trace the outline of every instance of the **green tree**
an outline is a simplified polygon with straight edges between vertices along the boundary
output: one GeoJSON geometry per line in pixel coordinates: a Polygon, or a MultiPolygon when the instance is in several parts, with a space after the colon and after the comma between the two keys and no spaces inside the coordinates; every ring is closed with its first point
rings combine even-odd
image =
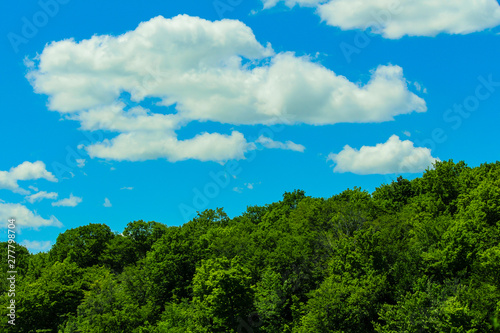
{"type": "Polygon", "coordinates": [[[374,200],[380,204],[383,208],[393,212],[398,211],[407,204],[408,201],[416,195],[416,194],[411,182],[401,176],[399,176],[396,181],[392,181],[391,184],[381,186],[377,188],[373,194],[374,200]]]}
{"type": "Polygon", "coordinates": [[[152,245],[164,235],[168,227],[160,223],[152,221],[148,222],[144,222],[143,220],[138,220],[140,221],[129,222],[123,232],[123,236],[128,238],[132,240],[139,260],[145,257],[147,252],[151,250],[152,245]]]}
{"type": "Polygon", "coordinates": [[[88,225],[66,230],[65,232],[59,235],[49,254],[52,261],[57,261],[61,262],[68,258],[82,268],[100,264],[99,258],[106,248],[108,243],[115,237],[108,226],[103,224],[90,224],[88,225]]]}
{"type": "Polygon", "coordinates": [[[90,290],[85,292],[85,296],[78,307],[77,316],[72,316],[65,325],[64,333],[68,333],[79,332],[83,333],[98,332],[133,332],[139,327],[146,322],[147,313],[144,313],[139,305],[134,300],[123,285],[108,272],[105,272],[105,275],[99,280],[92,284],[90,290]]]}
{"type": "Polygon", "coordinates": [[[40,277],[35,282],[29,283],[21,283],[18,285],[19,291],[16,296],[16,303],[21,305],[17,308],[16,315],[18,318],[14,329],[18,332],[29,332],[43,329],[55,332],[59,326],[65,322],[68,318],[75,315],[77,308],[84,296],[84,291],[90,289],[90,285],[102,277],[99,269],[95,268],[81,269],[76,263],[66,260],[63,262],[56,262],[51,266],[46,268],[40,277]]]}
{"type": "Polygon", "coordinates": [[[238,258],[228,259],[223,257],[221,258],[204,260],[196,270],[196,274],[193,279],[193,304],[201,309],[203,313],[203,321],[207,323],[210,328],[210,332],[228,332],[232,330],[236,330],[239,324],[238,318],[246,318],[253,310],[253,296],[249,271],[240,262],[238,258]]]}
{"type": "Polygon", "coordinates": [[[136,249],[135,243],[130,237],[126,237],[121,235],[117,235],[107,243],[105,248],[102,253],[99,257],[99,262],[103,264],[115,272],[118,273],[122,272],[125,267],[131,265],[135,264],[138,260],[139,254],[136,249]]]}
{"type": "Polygon", "coordinates": [[[0,294],[5,293],[9,288],[9,283],[7,279],[8,275],[7,271],[11,271],[14,269],[10,269],[9,264],[14,264],[15,268],[18,277],[23,277],[27,275],[29,271],[29,264],[31,256],[27,248],[21,245],[16,243],[12,243],[10,247],[8,242],[0,242],[0,251],[2,251],[2,258],[0,268],[0,294]],[[8,253],[8,250],[13,251],[8,253]],[[8,256],[10,253],[11,257],[8,256]]]}

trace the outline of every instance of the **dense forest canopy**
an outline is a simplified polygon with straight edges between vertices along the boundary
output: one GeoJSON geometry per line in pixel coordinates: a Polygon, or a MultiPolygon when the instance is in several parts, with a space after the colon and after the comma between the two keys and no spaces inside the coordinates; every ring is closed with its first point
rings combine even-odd
{"type": "MultiPolygon", "coordinates": [[[[171,227],[155,222],[133,221],[119,234],[114,233],[104,224],[92,224],[64,231],[48,253],[32,254],[17,244],[16,326],[7,325],[6,307],[2,306],[2,332],[269,332],[308,332],[491,332],[500,330],[500,163],[484,164],[475,168],[451,161],[437,163],[420,177],[410,181],[401,177],[389,184],[382,185],[371,194],[359,188],[349,189],[328,199],[308,197],[300,190],[284,194],[281,201],[262,206],[249,207],[242,215],[231,219],[220,209],[202,211],[191,221],[179,227],[171,227]]],[[[8,304],[6,272],[6,258],[2,257],[1,282],[2,304],[8,304]]],[[[2,242],[3,253],[7,253],[7,242],[2,242]]]]}

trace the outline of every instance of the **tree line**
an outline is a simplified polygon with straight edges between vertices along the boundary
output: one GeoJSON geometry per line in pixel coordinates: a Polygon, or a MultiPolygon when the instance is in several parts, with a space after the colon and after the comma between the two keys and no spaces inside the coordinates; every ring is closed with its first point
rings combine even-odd
{"type": "Polygon", "coordinates": [[[181,226],[168,226],[155,222],[136,221],[128,223],[122,233],[114,233],[106,224],[91,224],[64,231],[48,253],[30,254],[26,248],[17,245],[16,326],[8,325],[7,264],[7,242],[2,243],[2,264],[0,276],[2,332],[129,332],[133,333],[188,332],[288,332],[292,333],[357,332],[500,332],[500,161],[473,168],[451,160],[437,163],[420,177],[410,181],[401,177],[389,184],[383,184],[371,193],[355,187],[328,198],[312,198],[299,190],[284,194],[281,201],[261,206],[252,206],[239,216],[230,219],[222,209],[201,211],[197,217],[181,226]]]}

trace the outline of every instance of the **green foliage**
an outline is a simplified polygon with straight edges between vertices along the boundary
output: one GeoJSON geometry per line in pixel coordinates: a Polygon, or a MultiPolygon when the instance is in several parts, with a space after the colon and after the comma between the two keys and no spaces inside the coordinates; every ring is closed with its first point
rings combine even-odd
{"type": "Polygon", "coordinates": [[[277,332],[281,331],[286,323],[285,319],[286,296],[286,286],[283,285],[281,274],[273,271],[272,269],[268,269],[263,274],[261,281],[258,282],[255,288],[255,303],[256,311],[265,324],[260,329],[261,332],[277,332]]]}
{"type": "MultiPolygon", "coordinates": [[[[395,181],[379,187],[371,194],[359,188],[349,189],[329,198],[310,198],[301,190],[285,193],[282,200],[268,205],[250,207],[240,216],[229,218],[222,209],[201,211],[197,217],[182,226],[171,227],[155,222],[136,221],[128,223],[122,234],[113,234],[105,224],[92,224],[68,230],[61,234],[49,253],[29,254],[24,247],[18,246],[16,292],[16,326],[8,329],[13,332],[130,332],[134,333],[211,332],[297,333],[308,332],[451,332],[475,333],[500,331],[500,163],[485,164],[473,169],[462,162],[439,161],[421,177],[410,181],[400,177],[395,181]]],[[[6,277],[6,258],[2,257],[1,304],[8,304],[6,277]]],[[[7,325],[6,306],[1,310],[3,328],[7,325]]],[[[5,254],[7,243],[1,243],[5,254]]]]}
{"type": "Polygon", "coordinates": [[[58,236],[56,243],[52,248],[49,253],[51,260],[61,262],[68,258],[71,262],[75,262],[80,267],[88,267],[99,264],[99,258],[106,248],[108,243],[114,238],[114,236],[109,227],[103,224],[90,224],[88,225],[68,230],[58,236]]]}
{"type": "MultiPolygon", "coordinates": [[[[45,269],[42,274],[35,282],[23,284],[24,280],[18,281],[16,299],[16,303],[19,305],[16,311],[16,317],[17,317],[15,329],[18,332],[28,332],[34,329],[45,329],[55,331],[59,325],[63,324],[66,319],[72,316],[76,315],[76,310],[84,296],[84,291],[90,289],[91,284],[100,279],[105,272],[96,268],[91,268],[83,269],[79,267],[74,263],[67,260],[63,262],[57,262],[45,269]]],[[[5,305],[6,294],[2,300],[5,305]]],[[[2,313],[2,318],[6,316],[2,313]]]]}
{"type": "Polygon", "coordinates": [[[29,270],[30,256],[29,252],[26,247],[16,243],[11,244],[9,249],[9,242],[0,242],[0,251],[2,251],[2,258],[0,268],[0,293],[2,294],[6,292],[9,288],[9,283],[7,279],[9,276],[6,271],[12,271],[9,268],[9,259],[14,261],[15,266],[19,276],[23,276],[27,274],[29,270]],[[13,257],[8,258],[8,254],[9,254],[13,257]],[[14,251],[9,253],[8,251],[9,250],[14,251]]]}
{"type": "Polygon", "coordinates": [[[245,317],[252,312],[253,296],[250,280],[249,271],[242,265],[237,257],[230,260],[224,257],[220,258],[204,260],[196,270],[196,274],[193,279],[193,305],[201,309],[202,315],[201,321],[211,326],[211,332],[227,332],[238,327],[238,318],[245,317]]]}
{"type": "Polygon", "coordinates": [[[121,235],[117,235],[107,243],[105,248],[102,253],[99,257],[99,262],[103,264],[110,269],[118,273],[120,272],[127,266],[135,264],[137,262],[139,255],[136,248],[134,241],[130,237],[126,237],[121,235]]]}
{"type": "Polygon", "coordinates": [[[146,222],[141,220],[128,223],[126,228],[124,229],[123,234],[124,237],[131,239],[134,245],[138,258],[141,259],[145,257],[148,251],[150,251],[153,244],[165,234],[167,227],[160,223],[152,221],[146,222]]]}
{"type": "Polygon", "coordinates": [[[161,321],[158,322],[156,332],[161,333],[178,333],[209,332],[208,327],[200,324],[201,320],[200,316],[201,316],[200,310],[186,299],[185,299],[178,303],[171,303],[167,304],[162,315],[161,321]]]}
{"type": "Polygon", "coordinates": [[[378,203],[384,208],[388,210],[394,211],[398,211],[407,204],[408,201],[415,196],[415,190],[413,187],[411,182],[407,180],[400,176],[395,183],[394,180],[391,184],[382,186],[377,188],[373,195],[373,199],[378,203]]]}
{"type": "Polygon", "coordinates": [[[71,316],[65,325],[63,333],[78,332],[107,332],[111,333],[116,332],[133,332],[135,328],[146,322],[147,314],[138,304],[128,292],[125,286],[115,279],[112,275],[108,273],[92,285],[90,290],[85,292],[85,296],[78,307],[77,316],[71,316]]]}
{"type": "Polygon", "coordinates": [[[357,277],[353,276],[348,273],[340,275],[333,275],[324,282],[319,289],[313,292],[306,308],[306,315],[302,317],[300,325],[293,332],[347,332],[368,332],[373,331],[372,321],[377,319],[377,310],[380,298],[384,291],[386,280],[384,276],[373,274],[357,277]]]}
{"type": "Polygon", "coordinates": [[[448,281],[443,284],[438,284],[426,279],[422,279],[416,282],[415,291],[406,295],[395,305],[386,304],[380,312],[381,319],[385,321],[385,325],[377,325],[376,332],[393,332],[397,331],[412,332],[466,332],[470,333],[483,331],[473,327],[474,316],[470,306],[464,300],[462,296],[466,287],[457,281],[448,281]]]}

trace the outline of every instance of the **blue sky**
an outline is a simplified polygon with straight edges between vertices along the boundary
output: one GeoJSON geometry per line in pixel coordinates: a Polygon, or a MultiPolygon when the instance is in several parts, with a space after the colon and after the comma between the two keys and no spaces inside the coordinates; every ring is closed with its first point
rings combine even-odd
{"type": "Polygon", "coordinates": [[[222,206],[231,217],[241,213],[250,205],[261,205],[279,200],[284,192],[302,188],[309,196],[328,197],[355,186],[371,191],[401,174],[408,178],[417,177],[436,160],[463,160],[471,166],[499,160],[498,139],[500,92],[500,6],[497,1],[383,1],[311,0],[265,1],[235,0],[166,2],[49,0],[5,3],[1,15],[0,87],[2,91],[0,131],[0,219],[18,219],[18,240],[34,252],[47,251],[62,231],[90,223],[105,223],[120,233],[130,220],[151,220],[178,226],[193,217],[196,211],[222,206]]]}

